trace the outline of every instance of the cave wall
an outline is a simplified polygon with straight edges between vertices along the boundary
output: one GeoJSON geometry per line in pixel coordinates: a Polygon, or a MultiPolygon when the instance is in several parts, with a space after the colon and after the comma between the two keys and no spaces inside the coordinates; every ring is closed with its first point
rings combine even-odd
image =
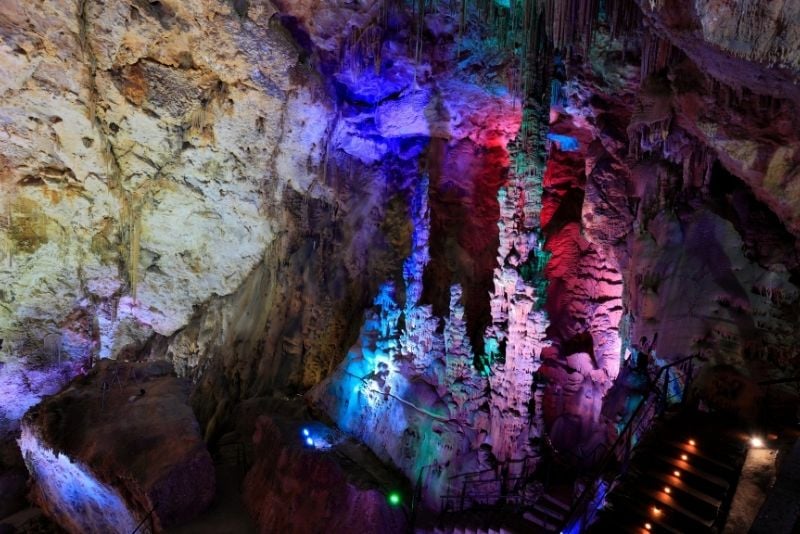
{"type": "MultiPolygon", "coordinates": [[[[612,438],[623,413],[611,391],[624,363],[658,333],[656,365],[699,353],[713,366],[731,364],[744,382],[797,374],[800,146],[796,7],[787,2],[623,2],[629,15],[624,28],[608,12],[584,46],[568,42],[565,10],[552,19],[558,51],[551,103],[548,171],[537,185],[517,170],[514,139],[530,126],[523,118],[513,59],[490,38],[497,29],[470,7],[463,23],[459,10],[437,3],[421,13],[400,2],[260,1],[67,3],[49,0],[34,7],[14,1],[0,9],[3,140],[0,154],[0,432],[12,431],[23,412],[98,358],[167,358],[196,384],[191,401],[208,439],[221,434],[240,399],[315,388],[310,396],[338,423],[412,478],[432,464],[431,486],[443,492],[446,462],[450,473],[487,466],[486,445],[503,461],[539,452],[534,443],[545,434],[586,461],[612,438]],[[383,394],[387,384],[412,407],[383,394]]],[[[704,378],[707,392],[718,387],[711,373],[704,378]]]]}
{"type": "Polygon", "coordinates": [[[152,338],[170,336],[187,325],[200,307],[234,292],[264,259],[279,230],[284,196],[296,190],[315,198],[325,194],[313,185],[322,165],[324,134],[330,123],[330,106],[314,76],[300,66],[298,49],[282,28],[270,23],[273,11],[266,2],[241,15],[227,3],[52,3],[30,8],[24,3],[6,4],[3,9],[4,113],[7,139],[3,146],[3,284],[2,331],[4,360],[22,358],[48,365],[62,352],[65,358],[135,357],[152,338]],[[90,317],[82,330],[71,336],[84,315],[90,317]]]}

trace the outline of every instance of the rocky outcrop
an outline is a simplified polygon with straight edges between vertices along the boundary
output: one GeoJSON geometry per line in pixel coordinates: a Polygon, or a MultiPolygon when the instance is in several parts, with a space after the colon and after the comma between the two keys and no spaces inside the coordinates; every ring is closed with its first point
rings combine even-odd
{"type": "Polygon", "coordinates": [[[364,532],[403,533],[407,528],[407,518],[403,508],[408,505],[409,491],[378,462],[368,449],[342,434],[319,423],[312,423],[275,416],[262,415],[255,422],[253,441],[255,460],[244,482],[244,500],[261,533],[281,532],[292,533],[323,532],[337,533],[364,532]],[[396,496],[397,502],[389,500],[390,495],[396,496]]]}
{"type": "Polygon", "coordinates": [[[63,392],[48,398],[25,415],[19,445],[33,482],[32,499],[50,517],[69,532],[116,532],[128,534],[142,521],[156,531],[192,518],[206,508],[214,496],[215,480],[211,458],[202,440],[196,420],[188,404],[187,384],[174,376],[170,363],[162,362],[135,364],[102,362],[88,375],[75,380],[63,392]]]}
{"type": "Polygon", "coordinates": [[[797,371],[799,280],[798,148],[800,144],[796,7],[779,0],[666,2],[659,0],[540,2],[527,16],[543,15],[542,24],[510,15],[507,2],[443,3],[296,1],[78,2],[46,0],[34,6],[14,1],[0,9],[0,119],[0,340],[0,431],[14,432],[22,412],[100,359],[168,358],[195,386],[191,402],[209,441],[227,431],[241,399],[308,390],[315,405],[410,479],[426,481],[429,504],[447,490],[447,476],[538,455],[545,438],[589,462],[613,436],[630,375],[622,369],[633,352],[653,345],[656,366],[693,353],[759,380],[797,371]]]}

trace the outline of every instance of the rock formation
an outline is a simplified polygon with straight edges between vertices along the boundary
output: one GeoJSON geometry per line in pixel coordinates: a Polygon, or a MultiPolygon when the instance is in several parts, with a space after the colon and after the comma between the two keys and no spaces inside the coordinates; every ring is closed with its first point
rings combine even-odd
{"type": "MultiPolygon", "coordinates": [[[[189,402],[210,445],[236,426],[237,407],[247,399],[305,394],[317,411],[419,487],[430,508],[453,489],[450,477],[483,470],[490,485],[520,465],[539,466],[547,454],[564,454],[575,467],[591,466],[609,446],[642,386],[629,368],[638,353],[648,352],[654,368],[692,354],[706,365],[697,386],[713,408],[755,414],[756,382],[797,375],[800,298],[800,118],[800,7],[786,1],[534,0],[440,2],[299,0],[9,1],[0,8],[0,424],[0,488],[14,494],[3,514],[22,503],[20,443],[34,478],[41,481],[45,464],[84,485],[122,531],[146,515],[149,483],[133,490],[108,478],[115,461],[50,432],[50,408],[73,396],[85,403],[111,361],[167,360],[192,386],[189,402]],[[732,375],[749,392],[735,403],[719,384],[732,375]]],[[[374,493],[362,492],[329,460],[264,438],[272,431],[291,441],[279,422],[262,420],[256,438],[263,454],[248,482],[250,507],[264,529],[286,528],[288,519],[268,510],[271,499],[301,499],[265,476],[270,458],[279,458],[297,476],[317,471],[345,495],[339,503],[397,520],[374,493]]],[[[40,482],[37,502],[72,531],[88,528],[66,511],[55,487],[40,482]]],[[[119,364],[146,374],[146,364],[119,364]]],[[[192,419],[180,400],[181,422],[192,419]]]]}
{"type": "Polygon", "coordinates": [[[197,423],[189,406],[186,382],[174,377],[170,363],[157,361],[143,364],[101,362],[89,375],[77,379],[58,395],[49,397],[27,413],[22,425],[19,445],[33,481],[32,499],[53,519],[71,533],[106,532],[131,533],[141,523],[156,531],[190,519],[207,507],[214,496],[215,480],[211,458],[201,437],[197,423]]]}

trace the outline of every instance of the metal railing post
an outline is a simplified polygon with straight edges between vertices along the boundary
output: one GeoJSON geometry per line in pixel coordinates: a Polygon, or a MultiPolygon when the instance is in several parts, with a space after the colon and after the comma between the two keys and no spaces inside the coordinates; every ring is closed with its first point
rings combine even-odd
{"type": "Polygon", "coordinates": [[[648,393],[640,402],[612,445],[598,464],[599,466],[594,477],[584,488],[574,501],[572,506],[561,525],[563,529],[579,526],[581,530],[585,529],[590,515],[590,507],[599,482],[602,478],[607,469],[611,467],[614,461],[622,463],[620,475],[627,473],[634,446],[633,442],[637,429],[642,428],[641,436],[654,419],[660,416],[666,408],[668,400],[670,370],[674,367],[689,368],[689,372],[685,373],[684,392],[691,382],[693,371],[693,361],[699,355],[692,355],[663,366],[659,368],[655,376],[655,380],[650,384],[648,393]],[[652,410],[652,417],[648,418],[648,410],[652,410]],[[664,380],[663,385],[659,383],[660,378],[664,380]]]}

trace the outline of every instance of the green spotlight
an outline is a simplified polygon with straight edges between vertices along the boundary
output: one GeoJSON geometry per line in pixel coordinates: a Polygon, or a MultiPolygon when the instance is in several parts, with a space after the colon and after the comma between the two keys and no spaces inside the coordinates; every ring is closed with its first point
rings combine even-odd
{"type": "Polygon", "coordinates": [[[388,495],[387,499],[390,505],[395,507],[400,505],[401,503],[401,497],[400,493],[396,491],[391,491],[388,495]]]}

